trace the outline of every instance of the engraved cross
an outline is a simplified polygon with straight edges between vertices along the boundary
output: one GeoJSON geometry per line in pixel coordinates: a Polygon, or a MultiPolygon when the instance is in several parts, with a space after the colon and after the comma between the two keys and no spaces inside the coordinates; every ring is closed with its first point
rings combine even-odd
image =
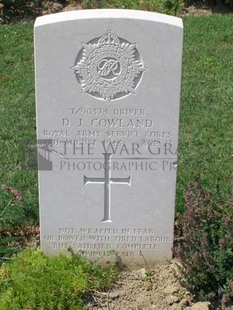
{"type": "Polygon", "coordinates": [[[110,193],[111,185],[112,184],[116,183],[121,184],[126,184],[130,185],[130,183],[131,177],[121,178],[112,178],[111,176],[110,163],[112,154],[110,153],[103,153],[104,157],[104,178],[86,177],[84,174],[84,185],[88,184],[89,183],[97,183],[104,184],[104,217],[102,221],[103,222],[112,222],[111,217],[110,193]]]}

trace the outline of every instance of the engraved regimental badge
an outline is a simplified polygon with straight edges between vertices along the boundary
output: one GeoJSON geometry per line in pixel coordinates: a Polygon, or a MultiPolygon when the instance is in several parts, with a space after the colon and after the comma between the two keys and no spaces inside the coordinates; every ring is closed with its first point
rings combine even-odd
{"type": "Polygon", "coordinates": [[[108,101],[119,99],[134,93],[142,78],[143,72],[145,69],[143,62],[136,47],[136,43],[130,43],[124,39],[118,37],[109,31],[101,37],[94,39],[87,43],[82,43],[82,48],[79,52],[75,62],[75,66],[72,68],[75,72],[78,81],[81,85],[82,92],[90,95],[98,99],[108,101]]]}

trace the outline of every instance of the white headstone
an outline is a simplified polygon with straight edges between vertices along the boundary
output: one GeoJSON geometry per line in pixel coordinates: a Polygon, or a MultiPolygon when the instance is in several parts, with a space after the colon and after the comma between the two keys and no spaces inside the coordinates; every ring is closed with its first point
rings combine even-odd
{"type": "Polygon", "coordinates": [[[69,246],[76,252],[82,253],[92,260],[113,255],[127,265],[150,265],[172,259],[174,215],[176,183],[176,172],[182,49],[182,21],[178,18],[149,12],[122,10],[88,10],[55,14],[37,18],[35,25],[35,52],[37,119],[41,228],[41,245],[45,254],[54,255],[66,251],[69,246]]]}

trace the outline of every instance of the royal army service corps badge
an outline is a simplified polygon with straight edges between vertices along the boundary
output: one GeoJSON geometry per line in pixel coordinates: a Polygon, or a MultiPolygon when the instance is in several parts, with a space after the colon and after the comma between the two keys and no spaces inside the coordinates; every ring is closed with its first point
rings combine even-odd
{"type": "Polygon", "coordinates": [[[134,93],[142,78],[143,72],[145,69],[143,61],[136,47],[136,43],[131,43],[115,35],[109,30],[106,34],[87,43],[82,43],[82,47],[77,56],[73,69],[78,81],[81,85],[82,92],[101,100],[111,101],[119,99],[134,93]]]}

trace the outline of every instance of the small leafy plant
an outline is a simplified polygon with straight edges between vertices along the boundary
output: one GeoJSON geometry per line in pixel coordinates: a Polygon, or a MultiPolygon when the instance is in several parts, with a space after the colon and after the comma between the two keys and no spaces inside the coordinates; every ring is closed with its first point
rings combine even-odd
{"type": "Polygon", "coordinates": [[[189,183],[188,190],[184,190],[184,194],[186,205],[186,211],[178,216],[179,221],[182,222],[182,236],[178,245],[174,246],[174,252],[183,265],[185,278],[186,283],[191,291],[205,298],[220,298],[223,305],[227,304],[233,300],[233,207],[233,201],[231,197],[228,202],[224,202],[218,185],[215,193],[209,192],[205,192],[198,181],[189,183]]]}
{"type": "Polygon", "coordinates": [[[22,194],[9,185],[3,184],[2,189],[4,192],[2,196],[5,198],[0,200],[0,263],[2,259],[9,258],[12,254],[22,250],[31,238],[35,238],[37,234],[36,229],[36,225],[38,225],[38,219],[37,211],[25,201],[22,194]]]}
{"type": "Polygon", "coordinates": [[[173,15],[180,13],[182,5],[182,0],[150,0],[148,1],[138,0],[95,0],[84,0],[80,3],[82,3],[82,7],[85,9],[106,8],[128,9],[141,10],[158,12],[173,15]]]}
{"type": "Polygon", "coordinates": [[[3,6],[3,17],[6,17],[4,18],[9,19],[14,16],[20,16],[31,15],[33,11],[33,6],[35,2],[35,0],[2,0],[1,2],[3,6]]]}
{"type": "Polygon", "coordinates": [[[85,309],[83,300],[94,290],[103,289],[112,285],[113,281],[117,274],[117,270],[116,266],[101,267],[95,263],[88,262],[85,258],[80,255],[71,253],[68,255],[60,255],[56,257],[48,258],[38,249],[33,251],[28,248],[26,250],[14,256],[10,262],[2,264],[0,271],[0,310],[24,310],[28,309],[33,310],[43,309],[56,310],[72,310],[85,309]]]}

